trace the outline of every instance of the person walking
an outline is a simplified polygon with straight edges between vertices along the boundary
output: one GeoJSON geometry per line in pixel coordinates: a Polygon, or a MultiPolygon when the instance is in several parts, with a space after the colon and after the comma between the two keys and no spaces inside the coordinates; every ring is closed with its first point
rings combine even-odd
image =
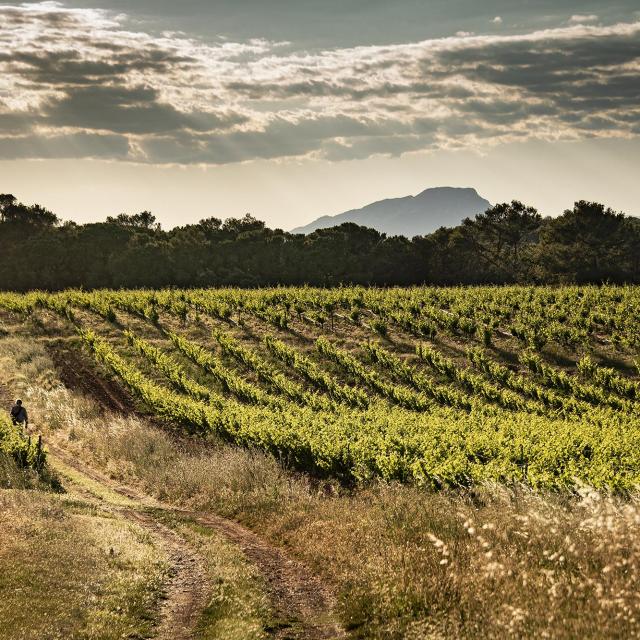
{"type": "Polygon", "coordinates": [[[28,416],[26,408],[23,405],[22,400],[18,399],[12,408],[10,414],[12,421],[13,425],[23,425],[26,429],[28,426],[28,416]]]}

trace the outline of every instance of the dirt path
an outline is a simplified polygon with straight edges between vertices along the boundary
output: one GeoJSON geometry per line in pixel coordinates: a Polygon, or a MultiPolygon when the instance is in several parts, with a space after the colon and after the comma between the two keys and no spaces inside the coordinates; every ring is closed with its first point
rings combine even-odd
{"type": "Polygon", "coordinates": [[[193,550],[185,540],[173,530],[161,523],[146,510],[149,505],[138,500],[135,494],[122,492],[116,487],[104,483],[100,477],[88,472],[68,454],[54,445],[48,444],[49,464],[64,477],[67,490],[72,493],[77,493],[90,502],[97,502],[101,509],[110,511],[138,525],[149,533],[156,545],[164,550],[169,566],[168,577],[163,587],[163,598],[160,605],[158,626],[154,637],[160,640],[192,640],[201,613],[207,603],[208,588],[203,558],[193,550]]]}
{"type": "Polygon", "coordinates": [[[170,568],[169,579],[165,587],[165,597],[161,605],[160,621],[155,638],[159,640],[193,640],[197,625],[203,611],[207,604],[207,598],[209,591],[208,582],[205,571],[203,558],[192,549],[184,539],[170,528],[161,524],[149,514],[141,511],[133,510],[129,512],[130,518],[154,535],[165,550],[169,559],[170,568]]]}
{"type": "Polygon", "coordinates": [[[280,619],[288,622],[288,626],[276,632],[275,637],[282,638],[318,640],[344,638],[346,635],[340,624],[336,622],[334,612],[336,604],[333,595],[320,580],[301,564],[291,559],[281,550],[260,539],[257,535],[236,523],[217,516],[191,514],[194,519],[202,525],[215,530],[237,545],[243,552],[260,570],[266,581],[271,601],[280,619]]]}
{"type": "MultiPolygon", "coordinates": [[[[48,440],[45,444],[51,455],[67,467],[96,484],[101,491],[114,494],[132,503],[127,510],[131,516],[160,540],[166,550],[173,568],[161,617],[162,621],[157,637],[161,640],[185,640],[191,638],[199,613],[205,605],[206,588],[202,580],[203,572],[201,562],[182,538],[153,517],[151,510],[158,509],[187,518],[220,534],[239,547],[244,554],[259,570],[263,577],[273,610],[280,625],[270,631],[271,636],[280,640],[326,640],[346,637],[345,631],[337,621],[335,614],[336,602],[332,593],[323,582],[306,567],[238,523],[210,513],[196,513],[161,503],[131,487],[123,485],[97,470],[88,466],[60,445],[48,440]]],[[[61,378],[69,388],[92,396],[105,410],[131,414],[133,405],[124,390],[115,383],[101,379],[77,351],[58,348],[49,348],[61,378]]],[[[0,402],[8,405],[11,401],[7,389],[0,384],[0,402]]]]}
{"type": "MultiPolygon", "coordinates": [[[[269,596],[277,618],[281,623],[280,628],[271,630],[273,637],[284,640],[326,640],[344,637],[344,632],[333,616],[335,601],[331,593],[320,580],[301,564],[287,557],[283,551],[263,541],[254,533],[237,523],[216,515],[199,513],[167,505],[113,480],[99,471],[89,467],[57,445],[48,441],[47,446],[50,453],[68,467],[83,475],[107,491],[113,492],[146,509],[159,509],[191,520],[222,535],[240,548],[248,559],[257,566],[264,578],[269,596]]],[[[147,511],[144,515],[149,525],[158,524],[147,511]]]]}

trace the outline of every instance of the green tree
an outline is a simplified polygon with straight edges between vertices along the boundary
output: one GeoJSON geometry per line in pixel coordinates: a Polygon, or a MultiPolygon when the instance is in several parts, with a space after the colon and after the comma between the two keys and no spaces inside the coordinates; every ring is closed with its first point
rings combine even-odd
{"type": "Polygon", "coordinates": [[[149,230],[159,231],[161,227],[159,223],[156,222],[156,217],[149,211],[145,210],[137,214],[130,214],[122,213],[115,217],[108,216],[107,223],[114,225],[149,230]]]}
{"type": "Polygon", "coordinates": [[[505,282],[526,280],[530,273],[532,262],[531,248],[535,243],[542,218],[536,209],[515,200],[510,203],[497,204],[486,211],[475,216],[475,219],[465,219],[462,226],[466,238],[474,249],[481,264],[491,279],[505,282]]]}
{"type": "Polygon", "coordinates": [[[59,224],[59,218],[53,213],[40,205],[36,204],[29,206],[18,202],[14,195],[8,194],[0,194],[0,222],[14,224],[23,226],[48,227],[52,227],[59,224]]]}
{"type": "Polygon", "coordinates": [[[625,270],[626,255],[629,250],[628,226],[624,214],[615,212],[599,203],[583,201],[575,202],[573,209],[567,210],[558,218],[549,222],[541,231],[541,242],[539,248],[539,260],[546,270],[546,278],[576,283],[610,281],[622,281],[626,279],[625,270]]]}

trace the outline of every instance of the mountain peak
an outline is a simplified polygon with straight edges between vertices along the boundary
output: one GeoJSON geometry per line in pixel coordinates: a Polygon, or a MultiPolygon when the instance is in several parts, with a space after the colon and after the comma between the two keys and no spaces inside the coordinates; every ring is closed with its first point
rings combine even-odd
{"type": "Polygon", "coordinates": [[[447,196],[453,194],[466,194],[480,197],[476,189],[471,187],[456,187],[443,186],[439,187],[430,187],[419,193],[414,197],[417,198],[427,197],[437,195],[447,196]]]}
{"type": "Polygon", "coordinates": [[[322,216],[309,224],[292,230],[292,233],[310,233],[316,230],[336,226],[346,222],[351,222],[376,229],[389,235],[403,235],[410,237],[431,233],[441,226],[455,226],[461,223],[464,218],[473,216],[484,211],[491,206],[490,202],[480,196],[474,188],[467,187],[463,188],[445,186],[428,188],[414,196],[408,196],[377,201],[363,207],[332,216],[322,216]]]}

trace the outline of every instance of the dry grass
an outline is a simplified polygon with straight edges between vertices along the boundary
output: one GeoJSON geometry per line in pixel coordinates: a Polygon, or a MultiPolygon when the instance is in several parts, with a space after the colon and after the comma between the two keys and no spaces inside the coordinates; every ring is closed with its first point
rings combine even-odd
{"type": "Polygon", "coordinates": [[[102,419],[78,423],[69,434],[80,454],[118,478],[142,485],[147,492],[174,503],[217,512],[242,519],[283,544],[338,584],[343,595],[343,614],[356,634],[366,638],[423,637],[428,633],[448,637],[601,637],[603,628],[617,636],[632,637],[640,606],[636,595],[640,586],[640,544],[635,533],[640,511],[634,503],[623,504],[589,491],[580,499],[536,495],[526,490],[515,492],[491,486],[469,494],[430,494],[399,486],[379,486],[344,495],[335,487],[330,497],[303,478],[289,476],[272,458],[226,446],[202,452],[179,446],[165,434],[131,419],[114,418],[106,425],[102,419]]]}
{"type": "Polygon", "coordinates": [[[148,613],[155,608],[164,569],[163,561],[142,530],[125,522],[98,513],[86,505],[66,501],[58,497],[37,492],[8,490],[0,493],[0,640],[50,640],[93,639],[108,640],[126,637],[145,637],[151,633],[153,621],[148,613]]]}
{"type": "Polygon", "coordinates": [[[405,486],[374,486],[348,492],[335,485],[317,485],[309,479],[286,472],[275,460],[262,454],[212,443],[208,447],[188,441],[177,442],[165,433],[134,419],[100,416],[91,402],[61,389],[45,390],[41,386],[26,391],[31,404],[38,407],[41,421],[56,429],[53,434],[86,460],[166,501],[239,518],[273,541],[285,546],[336,584],[341,595],[343,619],[357,638],[565,638],[638,637],[640,606],[640,540],[637,535],[640,508],[633,499],[625,502],[585,489],[581,496],[535,494],[525,489],[510,490],[497,486],[480,487],[472,492],[429,493],[405,486]]]}
{"type": "Polygon", "coordinates": [[[640,542],[636,533],[640,518],[640,509],[633,503],[623,504],[589,491],[580,499],[536,495],[524,489],[516,492],[494,487],[482,488],[471,494],[431,494],[401,486],[379,486],[343,495],[326,496],[303,479],[287,476],[271,458],[227,448],[214,449],[204,454],[181,450],[167,436],[134,422],[114,422],[107,429],[76,432],[81,453],[123,479],[141,484],[145,490],[167,500],[205,510],[210,509],[243,520],[273,540],[286,546],[341,587],[344,618],[357,636],[365,638],[424,637],[429,634],[448,638],[505,637],[602,637],[604,628],[612,637],[634,637],[640,613],[640,542]]]}
{"type": "Polygon", "coordinates": [[[18,467],[12,457],[0,451],[0,489],[22,489],[35,488],[40,486],[40,482],[36,473],[28,469],[22,469],[18,467]]]}

